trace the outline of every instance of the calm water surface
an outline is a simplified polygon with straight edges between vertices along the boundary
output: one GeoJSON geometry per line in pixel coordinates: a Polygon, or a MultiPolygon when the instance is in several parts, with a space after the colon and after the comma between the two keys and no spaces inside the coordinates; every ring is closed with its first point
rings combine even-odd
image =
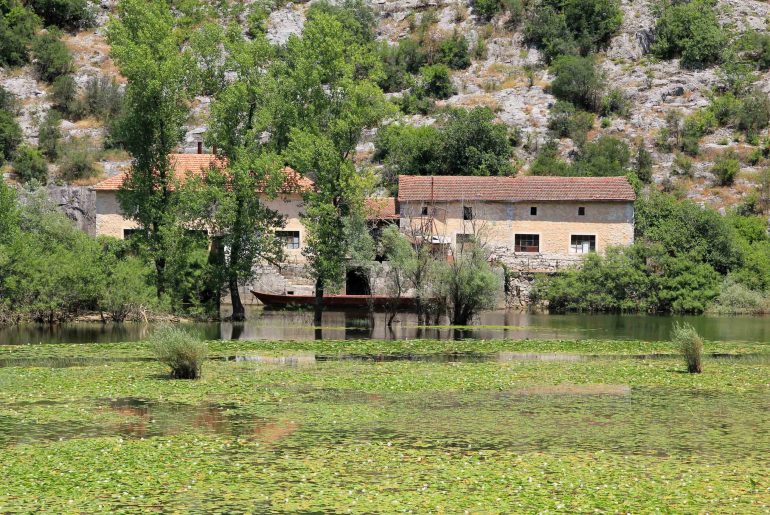
{"type": "MultiPolygon", "coordinates": [[[[370,325],[366,315],[359,312],[328,312],[324,314],[322,328],[314,327],[312,313],[299,311],[275,311],[252,309],[246,323],[196,323],[187,325],[208,339],[247,340],[261,340],[364,339],[368,338],[387,339],[459,339],[468,338],[491,339],[635,339],[652,341],[668,339],[673,325],[677,321],[691,323],[707,340],[770,342],[770,317],[711,317],[703,316],[675,317],[632,315],[553,315],[525,313],[513,311],[493,311],[482,314],[471,329],[459,329],[443,326],[419,327],[413,314],[399,314],[391,330],[386,327],[384,314],[376,314],[374,328],[370,325]]],[[[152,324],[129,323],[123,324],[74,323],[53,327],[30,325],[0,328],[0,344],[121,342],[144,340],[153,330],[152,324]]]]}

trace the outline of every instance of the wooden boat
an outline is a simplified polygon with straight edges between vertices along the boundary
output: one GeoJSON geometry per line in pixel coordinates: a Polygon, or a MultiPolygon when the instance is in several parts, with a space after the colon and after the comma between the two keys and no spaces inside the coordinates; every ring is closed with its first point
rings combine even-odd
{"type": "MultiPolygon", "coordinates": [[[[371,302],[376,309],[384,309],[390,306],[400,309],[412,309],[415,305],[415,299],[411,297],[398,297],[359,295],[324,295],[323,300],[325,308],[367,309],[371,302]]],[[[315,295],[290,295],[265,293],[252,290],[251,293],[260,301],[268,307],[307,306],[312,307],[315,303],[315,295]]]]}

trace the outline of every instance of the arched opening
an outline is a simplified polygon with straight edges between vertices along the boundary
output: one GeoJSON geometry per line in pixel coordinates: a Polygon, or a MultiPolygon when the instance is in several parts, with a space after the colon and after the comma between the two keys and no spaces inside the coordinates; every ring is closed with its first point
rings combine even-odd
{"type": "Polygon", "coordinates": [[[351,295],[370,295],[371,290],[368,279],[366,275],[361,268],[352,268],[347,271],[346,276],[346,294],[351,295]]]}

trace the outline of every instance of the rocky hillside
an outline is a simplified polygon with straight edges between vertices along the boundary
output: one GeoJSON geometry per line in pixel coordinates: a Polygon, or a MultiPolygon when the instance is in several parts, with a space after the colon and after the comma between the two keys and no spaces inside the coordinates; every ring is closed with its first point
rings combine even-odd
{"type": "MultiPolygon", "coordinates": [[[[625,116],[596,117],[587,139],[609,134],[622,139],[634,150],[641,145],[653,155],[653,181],[718,209],[739,204],[756,186],[757,177],[765,159],[750,158],[754,149],[763,144],[766,128],[758,137],[748,138],[729,125],[716,128],[700,138],[698,154],[684,158],[656,143],[667,124],[667,113],[678,111],[683,118],[709,105],[711,93],[722,85],[718,66],[686,70],[677,59],[661,60],[648,54],[655,35],[656,19],[655,2],[644,0],[622,0],[623,24],[597,56],[608,84],[621,90],[630,103],[625,116]],[[731,186],[718,186],[711,170],[715,157],[732,148],[740,155],[740,172],[731,186]],[[684,161],[689,162],[687,173],[680,172],[684,161]]],[[[437,35],[459,33],[465,37],[473,51],[471,67],[451,72],[456,93],[438,104],[453,106],[490,106],[499,120],[522,131],[522,143],[516,149],[516,163],[524,174],[540,149],[549,137],[549,115],[556,101],[548,87],[554,78],[536,46],[526,43],[522,25],[511,23],[511,14],[504,9],[489,20],[481,20],[468,0],[372,0],[370,4],[378,19],[377,39],[394,43],[412,34],[426,15],[433,20],[428,30],[437,35]]],[[[118,77],[105,36],[105,25],[116,2],[104,0],[94,5],[95,27],[65,34],[64,41],[75,57],[74,79],[78,88],[85,88],[91,78],[105,76],[118,77]]],[[[19,98],[20,106],[17,119],[29,144],[37,144],[41,122],[52,105],[50,85],[38,78],[34,63],[0,70],[0,84],[19,98]]],[[[721,23],[736,35],[749,30],[764,31],[770,15],[770,4],[749,0],[720,0],[715,8],[721,23]]],[[[302,29],[309,4],[289,3],[272,10],[266,23],[270,41],[280,44],[302,29]]],[[[64,139],[85,138],[97,147],[105,137],[104,122],[92,117],[72,121],[65,119],[60,122],[64,139]]],[[[194,153],[206,130],[210,97],[196,97],[191,112],[183,150],[194,153]]],[[[112,175],[128,165],[126,154],[114,152],[99,152],[99,175],[112,175]]],[[[559,139],[559,152],[568,159],[576,147],[570,138],[559,139]]],[[[371,133],[359,145],[360,157],[366,159],[374,150],[371,133]]],[[[768,72],[757,72],[755,85],[769,93],[768,72]]],[[[431,115],[413,115],[406,118],[412,124],[432,124],[431,115]]],[[[50,175],[56,177],[56,165],[51,163],[50,175]]],[[[9,164],[3,171],[13,172],[9,164]]]]}

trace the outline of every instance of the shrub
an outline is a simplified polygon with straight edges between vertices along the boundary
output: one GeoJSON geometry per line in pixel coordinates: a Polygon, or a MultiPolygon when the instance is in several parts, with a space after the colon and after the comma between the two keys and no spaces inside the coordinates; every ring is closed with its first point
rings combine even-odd
{"type": "Polygon", "coordinates": [[[748,287],[729,278],[727,278],[722,285],[720,293],[708,310],[709,312],[726,315],[733,314],[755,315],[767,313],[770,309],[770,303],[763,293],[749,289],[748,287]]]}
{"type": "Polygon", "coordinates": [[[175,379],[197,379],[201,377],[203,363],[207,356],[208,348],[207,344],[184,330],[170,325],[163,325],[156,329],[150,339],[150,345],[158,360],[171,369],[171,377],[175,379]]]}
{"type": "Polygon", "coordinates": [[[635,172],[638,179],[644,183],[650,183],[652,180],[653,161],[652,156],[649,151],[644,148],[643,144],[640,143],[635,161],[635,172]]]}
{"type": "Polygon", "coordinates": [[[481,19],[487,21],[489,20],[499,13],[503,9],[500,0],[474,0],[473,7],[475,14],[481,19]]]}
{"type": "Polygon", "coordinates": [[[374,159],[385,164],[385,182],[395,184],[398,175],[404,174],[415,175],[432,175],[441,174],[444,161],[442,151],[443,138],[440,130],[433,126],[412,127],[408,125],[392,124],[379,129],[375,141],[375,152],[374,159]]]}
{"type": "Polygon", "coordinates": [[[577,106],[590,111],[596,111],[600,106],[600,101],[605,85],[604,75],[599,69],[593,57],[563,56],[552,63],[551,70],[555,77],[551,85],[551,91],[558,99],[570,102],[577,106]]]}
{"type": "Polygon", "coordinates": [[[770,99],[767,94],[758,89],[756,89],[742,99],[737,115],[738,128],[744,131],[750,137],[756,135],[770,124],[770,99]]]}
{"type": "Polygon", "coordinates": [[[703,357],[703,340],[694,328],[689,324],[685,323],[683,324],[675,323],[672,333],[672,341],[677,344],[685,359],[688,373],[702,373],[703,369],[702,363],[703,357]]]}
{"type": "Polygon", "coordinates": [[[524,31],[526,39],[537,46],[542,51],[549,62],[563,55],[578,54],[587,55],[605,46],[622,24],[622,12],[618,2],[611,0],[567,0],[563,2],[551,0],[545,0],[532,5],[524,31]]]}
{"type": "Polygon", "coordinates": [[[39,19],[34,13],[18,4],[8,10],[0,9],[0,66],[16,66],[26,64],[29,60],[29,49],[40,23],[39,19]]]}
{"type": "Polygon", "coordinates": [[[421,87],[428,96],[439,99],[446,99],[453,95],[455,91],[452,85],[449,69],[446,65],[440,64],[426,66],[421,69],[421,87]]]}
{"type": "Polygon", "coordinates": [[[572,103],[564,101],[557,101],[550,112],[548,128],[553,132],[554,136],[561,138],[568,137],[574,140],[577,144],[581,146],[585,143],[588,131],[593,127],[594,121],[594,114],[577,109],[572,103]]]}
{"type": "Polygon", "coordinates": [[[40,151],[28,145],[21,145],[17,150],[13,165],[14,171],[24,183],[35,180],[43,184],[47,184],[48,170],[47,162],[40,151]]]}
{"type": "Polygon", "coordinates": [[[113,259],[106,272],[107,284],[110,285],[102,290],[99,300],[99,309],[108,312],[112,321],[120,323],[125,321],[130,315],[138,315],[142,309],[153,306],[156,300],[156,293],[151,281],[153,270],[139,258],[128,256],[121,259],[113,259]]]}
{"type": "Polygon", "coordinates": [[[442,154],[445,161],[443,173],[450,175],[511,175],[513,171],[510,161],[513,151],[508,136],[507,126],[500,123],[494,123],[494,114],[489,108],[477,107],[472,109],[455,109],[449,112],[443,124],[443,147],[442,154]]]}
{"type": "Polygon", "coordinates": [[[680,57],[683,66],[689,68],[697,68],[706,67],[717,63],[728,43],[726,34],[719,23],[715,8],[716,4],[715,0],[694,0],[683,3],[672,3],[665,7],[656,25],[656,38],[651,51],[657,56],[664,59],[680,57]]]}
{"type": "Polygon", "coordinates": [[[87,0],[30,0],[29,5],[44,21],[46,25],[52,25],[69,30],[80,29],[90,26],[94,23],[95,19],[92,11],[87,0]]]}
{"type": "Polygon", "coordinates": [[[18,114],[18,109],[19,105],[17,97],[11,92],[6,89],[0,85],[0,111],[6,111],[12,114],[18,114]]]}
{"type": "Polygon", "coordinates": [[[435,277],[435,287],[438,299],[444,299],[449,311],[450,320],[453,325],[468,325],[479,312],[494,307],[496,295],[501,288],[500,279],[494,272],[489,264],[488,257],[484,250],[474,244],[470,249],[466,249],[455,256],[452,261],[436,261],[435,277]]]}
{"type": "Polygon", "coordinates": [[[440,42],[439,49],[439,62],[444,64],[451,68],[456,70],[465,69],[469,67],[471,63],[467,39],[461,34],[456,31],[451,36],[440,42]]]}
{"type": "Polygon", "coordinates": [[[630,172],[630,151],[628,145],[623,141],[611,136],[602,136],[583,147],[573,166],[573,174],[587,176],[614,176],[625,175],[630,172]]]}
{"type": "Polygon", "coordinates": [[[692,159],[686,155],[682,153],[676,153],[674,157],[673,166],[672,170],[674,174],[687,177],[692,179],[694,171],[693,170],[694,164],[692,159]]]}
{"type": "Polygon", "coordinates": [[[405,114],[427,114],[433,111],[436,102],[430,97],[426,93],[421,87],[416,87],[413,91],[403,94],[396,102],[400,110],[405,114]]]}
{"type": "Polygon", "coordinates": [[[61,39],[61,35],[57,30],[49,29],[47,32],[38,36],[34,43],[32,48],[34,56],[36,60],[36,68],[42,80],[50,83],[58,77],[72,72],[74,64],[71,52],[61,39]]]}
{"type": "Polygon", "coordinates": [[[601,100],[600,114],[603,116],[608,116],[615,114],[622,117],[626,117],[630,114],[631,102],[620,88],[612,88],[601,100]]]}
{"type": "Polygon", "coordinates": [[[0,165],[7,159],[10,159],[18,146],[23,141],[23,134],[21,128],[12,114],[6,111],[0,110],[0,165]]]}
{"type": "Polygon", "coordinates": [[[92,115],[100,119],[109,119],[115,116],[121,112],[123,103],[123,92],[119,83],[113,77],[101,76],[90,78],[86,84],[81,102],[83,115],[92,115]]]}
{"type": "Polygon", "coordinates": [[[53,81],[50,94],[53,105],[65,115],[74,116],[79,116],[80,107],[78,103],[77,94],[77,86],[73,77],[69,75],[63,75],[58,77],[53,81]]]}
{"type": "Polygon", "coordinates": [[[90,138],[74,138],[62,146],[59,162],[59,176],[63,179],[69,181],[73,181],[95,177],[99,173],[95,165],[96,157],[95,151],[90,138]]]}
{"type": "Polygon", "coordinates": [[[61,139],[61,132],[60,128],[61,118],[59,114],[54,110],[50,108],[39,128],[38,145],[40,150],[48,159],[55,160],[59,155],[61,139]]]}
{"type": "Polygon", "coordinates": [[[740,171],[740,162],[738,154],[731,150],[719,155],[716,159],[711,171],[717,177],[717,183],[722,186],[729,186],[733,184],[737,175],[740,171]]]}

